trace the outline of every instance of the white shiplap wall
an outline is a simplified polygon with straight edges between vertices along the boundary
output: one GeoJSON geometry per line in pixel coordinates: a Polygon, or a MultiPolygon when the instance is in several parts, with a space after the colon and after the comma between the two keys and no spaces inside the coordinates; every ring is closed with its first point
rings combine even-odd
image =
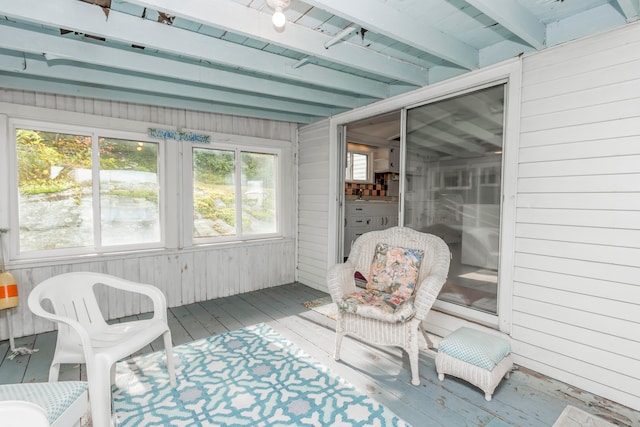
{"type": "MultiPolygon", "coordinates": [[[[155,285],[164,292],[171,307],[293,282],[295,278],[295,228],[291,224],[295,224],[295,181],[285,177],[291,184],[286,186],[283,203],[284,225],[284,238],[247,242],[228,243],[183,249],[173,248],[155,251],[97,257],[88,263],[85,258],[8,264],[19,285],[20,304],[13,314],[13,330],[16,337],[52,330],[54,325],[32,316],[26,305],[27,298],[34,285],[51,276],[70,271],[96,271],[155,285]]],[[[50,120],[61,112],[79,113],[95,122],[105,118],[106,127],[117,119],[154,124],[159,127],[187,128],[191,130],[257,137],[291,142],[291,152],[295,151],[296,124],[140,105],[22,91],[0,89],[0,102],[5,103],[0,114],[0,119],[5,120],[1,112],[10,117],[21,106],[45,108],[43,118],[50,120]]],[[[149,311],[151,307],[148,302],[111,292],[104,295],[103,311],[110,319],[149,311]]],[[[9,337],[6,322],[0,320],[0,341],[9,337]]],[[[288,174],[292,175],[295,167],[286,167],[288,174]]],[[[292,158],[284,161],[293,163],[292,158]]]]}
{"type": "Polygon", "coordinates": [[[523,63],[522,114],[517,192],[516,235],[512,339],[520,364],[640,410],[640,22],[618,30],[574,42],[525,57],[523,63]]]}
{"type": "Polygon", "coordinates": [[[298,244],[298,281],[306,285],[326,291],[326,273],[328,266],[329,225],[329,183],[330,159],[329,128],[329,120],[324,120],[301,128],[298,134],[298,244]]]}

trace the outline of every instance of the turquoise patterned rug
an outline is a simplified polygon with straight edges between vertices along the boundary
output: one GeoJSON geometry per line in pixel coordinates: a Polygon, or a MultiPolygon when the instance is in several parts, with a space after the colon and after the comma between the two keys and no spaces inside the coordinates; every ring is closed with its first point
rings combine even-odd
{"type": "Polygon", "coordinates": [[[177,388],[171,388],[164,363],[164,351],[136,357],[117,364],[116,383],[113,394],[114,407],[119,427],[162,426],[406,426],[407,424],[388,409],[362,393],[323,366],[265,324],[257,325],[211,337],[175,347],[177,388]]]}

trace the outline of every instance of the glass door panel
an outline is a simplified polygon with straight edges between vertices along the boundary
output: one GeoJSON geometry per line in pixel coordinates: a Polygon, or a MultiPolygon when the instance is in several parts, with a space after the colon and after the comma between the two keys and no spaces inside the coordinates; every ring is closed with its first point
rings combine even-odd
{"type": "Polygon", "coordinates": [[[406,121],[404,195],[404,226],[440,236],[450,246],[452,257],[449,277],[440,295],[439,300],[490,314],[497,315],[497,272],[499,261],[500,215],[505,85],[499,85],[407,110],[406,121]]]}

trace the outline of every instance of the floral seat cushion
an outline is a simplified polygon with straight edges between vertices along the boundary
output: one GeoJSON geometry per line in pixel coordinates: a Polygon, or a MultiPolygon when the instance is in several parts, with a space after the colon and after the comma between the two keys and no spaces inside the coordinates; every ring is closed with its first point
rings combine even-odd
{"type": "Polygon", "coordinates": [[[385,243],[378,243],[375,250],[373,261],[371,265],[369,279],[366,286],[367,290],[375,290],[396,296],[405,300],[409,298],[414,292],[419,272],[420,265],[424,254],[423,250],[405,248],[389,245],[385,243]]]}
{"type": "Polygon", "coordinates": [[[377,290],[366,289],[345,296],[337,302],[339,310],[350,313],[356,313],[362,316],[389,322],[399,322],[408,320],[412,318],[414,314],[413,298],[406,299],[395,295],[381,292],[377,290]]]}
{"type": "Polygon", "coordinates": [[[345,296],[337,303],[338,307],[342,312],[355,313],[362,316],[389,322],[402,322],[411,319],[415,313],[413,301],[413,296],[424,251],[393,246],[385,243],[378,243],[376,247],[365,289],[345,296]]]}

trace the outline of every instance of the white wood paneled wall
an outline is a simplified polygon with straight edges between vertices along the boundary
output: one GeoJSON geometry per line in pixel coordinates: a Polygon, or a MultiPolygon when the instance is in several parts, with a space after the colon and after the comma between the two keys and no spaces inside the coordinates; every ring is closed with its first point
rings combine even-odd
{"type": "MultiPolygon", "coordinates": [[[[214,298],[242,293],[295,281],[295,228],[292,224],[297,215],[293,212],[284,212],[284,238],[210,245],[181,250],[173,248],[165,250],[122,255],[111,255],[93,258],[91,262],[79,259],[55,262],[35,262],[8,266],[19,284],[20,304],[13,312],[13,332],[16,337],[52,330],[54,325],[32,316],[25,301],[34,285],[51,276],[70,271],[93,271],[116,275],[127,279],[156,285],[165,293],[169,306],[173,307],[214,298]]],[[[123,119],[189,129],[289,141],[294,152],[297,124],[149,106],[22,91],[0,89],[0,102],[113,118],[123,119]]],[[[150,302],[113,293],[104,294],[103,312],[109,319],[150,311],[150,302]]],[[[295,184],[286,188],[292,193],[283,195],[288,199],[284,206],[294,207],[295,184]]],[[[0,341],[9,337],[3,315],[0,324],[0,341]]]]}
{"type": "Polygon", "coordinates": [[[328,266],[329,218],[329,183],[328,174],[330,170],[330,162],[336,159],[330,159],[329,134],[329,120],[324,120],[314,124],[305,126],[300,129],[298,137],[299,142],[298,175],[299,192],[298,197],[298,281],[314,288],[326,291],[326,273],[328,266]]]}
{"type": "Polygon", "coordinates": [[[585,39],[525,57],[523,63],[522,113],[518,181],[512,339],[521,364],[640,410],[640,25],[635,23],[618,30],[585,39]]]}

